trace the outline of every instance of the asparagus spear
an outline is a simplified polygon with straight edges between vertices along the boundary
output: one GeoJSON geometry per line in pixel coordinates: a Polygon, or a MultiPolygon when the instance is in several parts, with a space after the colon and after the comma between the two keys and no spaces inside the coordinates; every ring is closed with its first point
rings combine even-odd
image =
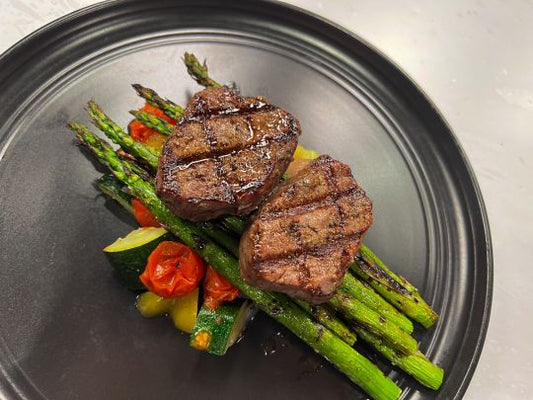
{"type": "Polygon", "coordinates": [[[409,374],[422,384],[434,390],[439,389],[443,381],[444,371],[439,367],[433,364],[419,351],[409,355],[404,355],[400,354],[389,347],[379,338],[360,327],[355,327],[357,334],[366,342],[376,349],[394,365],[399,367],[405,372],[409,374]]]}
{"type": "Polygon", "coordinates": [[[144,111],[133,110],[129,112],[136,118],[136,119],[149,128],[153,129],[157,132],[167,136],[171,134],[173,130],[174,125],[173,125],[162,119],[154,115],[144,111]]]}
{"type": "Polygon", "coordinates": [[[135,157],[144,161],[153,168],[157,168],[159,153],[156,151],[134,140],[106,115],[95,102],[91,100],[88,105],[89,107],[89,115],[94,124],[106,134],[112,141],[120,146],[135,157]]]}
{"type": "Polygon", "coordinates": [[[132,84],[132,86],[140,97],[144,98],[149,104],[161,110],[168,116],[173,119],[177,121],[180,119],[183,114],[183,108],[177,105],[170,100],[164,99],[157,94],[153,89],[146,88],[139,84],[132,84]]]}
{"type": "Polygon", "coordinates": [[[333,332],[348,344],[353,346],[356,341],[356,335],[342,322],[336,317],[333,311],[326,306],[316,305],[311,305],[299,299],[291,299],[310,315],[314,316],[320,323],[333,332]]]}
{"type": "Polygon", "coordinates": [[[202,86],[207,87],[220,87],[221,85],[210,77],[209,77],[207,65],[205,61],[202,65],[197,58],[193,54],[186,52],[184,56],[183,60],[187,68],[189,74],[196,82],[202,86]]]}
{"type": "Polygon", "coordinates": [[[404,278],[395,274],[366,246],[362,245],[359,250],[359,255],[356,259],[356,263],[352,264],[352,269],[356,274],[369,283],[372,287],[392,304],[411,318],[420,323],[426,328],[430,327],[438,320],[438,315],[424,300],[419,294],[417,289],[404,278]]]}
{"type": "Polygon", "coordinates": [[[346,319],[363,326],[377,336],[381,338],[392,348],[404,354],[412,354],[417,351],[417,341],[402,329],[388,320],[377,312],[369,308],[346,292],[339,288],[332,298],[328,302],[333,308],[343,315],[346,319]]]}
{"type": "Polygon", "coordinates": [[[140,199],[165,227],[186,244],[195,250],[213,267],[270,316],[285,326],[333,364],[343,373],[375,399],[397,399],[401,393],[400,389],[373,364],[325,327],[309,318],[303,311],[285,296],[261,290],[247,285],[240,275],[238,261],[214,243],[198,225],[175,217],[156,195],[151,186],[126,168],[123,163],[116,155],[112,148],[81,124],[72,123],[68,126],[76,132],[78,139],[90,148],[103,164],[107,165],[116,177],[127,185],[132,195],[140,199]]]}
{"type": "Polygon", "coordinates": [[[413,324],[408,318],[391,305],[382,297],[378,294],[366,283],[356,278],[351,273],[347,272],[341,284],[340,288],[352,296],[371,309],[377,312],[388,320],[401,328],[408,333],[412,333],[413,329],[413,324]]]}
{"type": "Polygon", "coordinates": [[[243,219],[237,216],[233,216],[229,215],[231,216],[226,216],[220,221],[225,225],[231,230],[239,235],[242,235],[247,226],[247,222],[243,219]]]}
{"type": "Polygon", "coordinates": [[[153,183],[155,178],[144,167],[140,165],[136,159],[122,149],[117,149],[117,155],[127,164],[128,168],[141,177],[145,180],[153,183]]]}
{"type": "Polygon", "coordinates": [[[228,234],[224,229],[209,221],[206,221],[199,224],[208,235],[219,244],[226,248],[232,255],[238,258],[239,256],[239,240],[228,234]]]}

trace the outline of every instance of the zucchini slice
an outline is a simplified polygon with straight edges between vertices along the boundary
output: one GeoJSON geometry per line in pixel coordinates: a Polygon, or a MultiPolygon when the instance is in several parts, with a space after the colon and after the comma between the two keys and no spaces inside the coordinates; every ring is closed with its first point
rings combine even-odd
{"type": "Polygon", "coordinates": [[[256,312],[256,308],[251,301],[246,300],[227,304],[221,305],[214,311],[203,305],[198,313],[191,337],[190,341],[190,345],[198,350],[205,351],[215,355],[224,355],[227,351],[242,335],[248,321],[252,319],[256,312]]]}
{"type": "Polygon", "coordinates": [[[164,240],[172,240],[172,236],[164,228],[144,227],[132,231],[126,237],[117,239],[114,243],[104,248],[104,252],[108,259],[120,278],[130,290],[138,291],[146,289],[139,279],[139,275],[144,271],[148,258],[152,251],[164,240]]]}

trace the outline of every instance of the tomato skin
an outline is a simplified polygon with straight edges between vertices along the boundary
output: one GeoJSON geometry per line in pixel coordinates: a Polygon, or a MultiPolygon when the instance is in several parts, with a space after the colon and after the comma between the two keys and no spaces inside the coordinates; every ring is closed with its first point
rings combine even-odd
{"type": "Polygon", "coordinates": [[[208,266],[204,283],[204,304],[213,311],[221,304],[226,301],[231,301],[235,299],[240,295],[240,291],[210,266],[208,266]]]}
{"type": "Polygon", "coordinates": [[[164,298],[178,297],[186,295],[190,293],[197,288],[205,272],[205,267],[203,261],[192,249],[178,242],[165,241],[160,243],[156,249],[150,255],[144,272],[140,275],[140,279],[147,289],[164,298]]]}
{"type": "Polygon", "coordinates": [[[135,218],[141,227],[161,227],[155,216],[152,213],[139,199],[134,198],[130,201],[132,206],[135,218]]]}
{"type": "MultiPolygon", "coordinates": [[[[162,148],[167,138],[166,136],[154,130],[149,128],[137,120],[133,120],[128,126],[128,130],[130,135],[134,140],[147,145],[152,148],[160,151],[162,148]]],[[[154,115],[174,125],[176,124],[176,121],[164,114],[161,110],[146,103],[141,110],[154,115]]]]}

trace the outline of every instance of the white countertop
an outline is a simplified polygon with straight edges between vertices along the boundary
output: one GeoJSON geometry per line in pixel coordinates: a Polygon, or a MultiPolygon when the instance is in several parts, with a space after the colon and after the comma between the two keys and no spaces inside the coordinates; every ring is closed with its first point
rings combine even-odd
{"type": "MultiPolygon", "coordinates": [[[[457,0],[441,2],[366,0],[289,0],[292,4],[302,7],[342,25],[368,41],[389,57],[420,85],[447,119],[467,154],[479,181],[487,208],[492,232],[495,275],[491,322],[481,359],[465,399],[528,399],[526,385],[533,376],[533,347],[529,341],[533,336],[533,321],[529,314],[533,308],[533,296],[529,294],[529,284],[533,283],[533,270],[528,259],[530,242],[533,238],[533,184],[532,171],[533,141],[533,2],[525,0],[495,1],[457,0]]],[[[92,0],[0,0],[0,52],[4,51],[23,37],[49,22],[70,12],[97,2],[92,0]]]]}

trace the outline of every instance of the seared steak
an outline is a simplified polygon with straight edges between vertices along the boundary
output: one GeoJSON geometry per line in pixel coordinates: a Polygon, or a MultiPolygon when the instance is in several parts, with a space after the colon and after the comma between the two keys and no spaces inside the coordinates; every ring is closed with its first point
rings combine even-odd
{"type": "Polygon", "coordinates": [[[225,214],[246,214],[255,209],[270,193],[279,181],[291,160],[301,131],[299,123],[293,116],[284,110],[269,103],[267,99],[260,97],[243,97],[226,87],[206,89],[194,95],[188,104],[181,119],[163,148],[156,177],[156,190],[158,195],[176,215],[194,221],[208,220],[225,214]]]}
{"type": "Polygon", "coordinates": [[[304,166],[300,165],[293,176],[281,184],[269,200],[261,207],[252,223],[242,237],[240,244],[240,265],[243,278],[249,284],[260,288],[281,292],[317,304],[328,300],[339,286],[348,267],[352,262],[365,233],[372,223],[372,203],[352,176],[348,166],[327,156],[322,156],[304,166]]]}

